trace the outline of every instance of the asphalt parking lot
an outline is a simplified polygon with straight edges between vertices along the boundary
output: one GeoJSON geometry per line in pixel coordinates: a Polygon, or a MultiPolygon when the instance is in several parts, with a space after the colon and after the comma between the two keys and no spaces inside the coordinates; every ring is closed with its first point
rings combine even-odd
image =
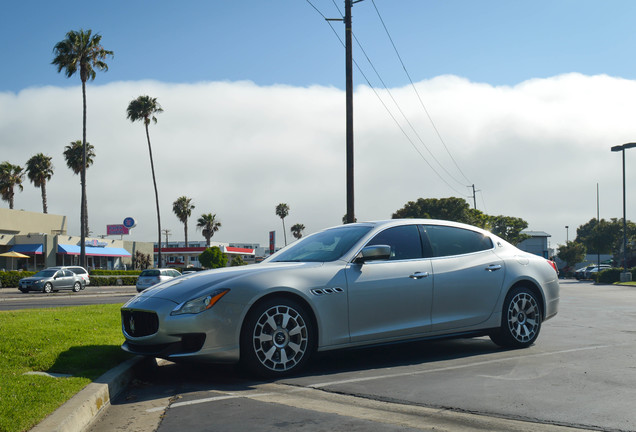
{"type": "Polygon", "coordinates": [[[194,431],[365,430],[400,431],[419,430],[596,430],[619,431],[636,430],[636,361],[636,287],[598,286],[586,282],[563,281],[560,315],[545,323],[537,343],[526,350],[500,350],[486,338],[421,342],[320,354],[303,375],[273,382],[252,381],[230,366],[172,364],[167,362],[140,372],[133,382],[93,425],[89,431],[194,431]]]}

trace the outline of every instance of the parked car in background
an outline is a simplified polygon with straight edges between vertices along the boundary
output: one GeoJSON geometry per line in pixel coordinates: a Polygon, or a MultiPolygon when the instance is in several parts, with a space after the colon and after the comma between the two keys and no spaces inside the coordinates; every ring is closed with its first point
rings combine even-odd
{"type": "Polygon", "coordinates": [[[609,265],[600,265],[600,267],[598,266],[594,266],[590,269],[586,271],[585,275],[585,279],[593,279],[594,275],[600,271],[602,271],[611,268],[611,266],[609,265]]]}
{"type": "Polygon", "coordinates": [[[594,267],[593,265],[588,265],[590,266],[585,266],[578,269],[574,272],[574,275],[577,280],[582,280],[586,279],[586,273],[594,267]]]}
{"type": "Polygon", "coordinates": [[[137,292],[141,292],[152,286],[164,281],[165,281],[181,276],[180,272],[174,269],[164,268],[160,268],[156,269],[149,269],[143,270],[139,276],[136,285],[137,292]]]}
{"type": "Polygon", "coordinates": [[[78,266],[54,266],[49,269],[64,269],[69,270],[74,273],[78,275],[82,280],[82,290],[88,285],[90,285],[90,280],[89,273],[84,267],[78,266]]]}
{"type": "Polygon", "coordinates": [[[303,237],[258,264],[198,272],[164,282],[134,297],[121,308],[122,329],[126,340],[122,348],[130,353],[175,360],[197,359],[223,363],[239,362],[256,375],[276,377],[296,372],[303,367],[315,352],[428,338],[489,336],[495,344],[510,348],[526,348],[536,341],[543,322],[557,314],[560,288],[555,263],[521,250],[490,232],[468,225],[446,221],[423,219],[397,219],[388,221],[346,224],[303,237]]]}
{"type": "Polygon", "coordinates": [[[30,291],[40,291],[47,293],[64,289],[69,289],[75,292],[81,291],[84,282],[80,276],[67,269],[53,268],[48,268],[38,272],[30,277],[20,279],[18,287],[21,292],[26,293],[30,291]]]}

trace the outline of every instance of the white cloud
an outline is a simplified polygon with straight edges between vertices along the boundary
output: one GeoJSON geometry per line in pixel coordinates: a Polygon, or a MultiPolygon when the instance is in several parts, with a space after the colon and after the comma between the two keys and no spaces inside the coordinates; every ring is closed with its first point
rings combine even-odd
{"type": "MultiPolygon", "coordinates": [[[[172,202],[182,194],[192,198],[196,207],[189,223],[189,239],[203,239],[195,227],[198,216],[211,211],[224,223],[215,240],[267,243],[267,232],[275,229],[282,244],[281,224],[273,210],[278,203],[286,202],[292,210],[285,224],[303,223],[309,232],[340,223],[346,211],[344,91],[327,87],[258,86],[250,82],[212,82],[187,85],[142,81],[87,85],[88,111],[87,139],[96,147],[95,163],[88,171],[88,195],[90,226],[95,235],[104,234],[106,224],[119,223],[127,216],[134,216],[139,222],[131,238],[153,242],[157,236],[155,203],[143,123],[131,124],[125,117],[129,101],[144,93],[156,98],[165,110],[150,128],[161,207],[162,227],[172,229],[172,239],[183,239],[183,226],[172,213],[172,202]]],[[[477,207],[488,213],[522,217],[530,223],[530,228],[551,233],[553,246],[565,240],[565,225],[570,225],[570,239],[576,234],[574,228],[596,216],[596,183],[601,183],[601,218],[622,217],[621,156],[610,152],[611,146],[634,140],[636,82],[617,78],[568,74],[545,79],[530,80],[513,87],[495,87],[454,76],[442,76],[415,84],[420,95],[459,167],[480,192],[477,207]]],[[[411,87],[390,90],[414,128],[444,168],[434,162],[383,91],[377,90],[414,144],[409,143],[369,87],[361,86],[355,92],[356,212],[359,220],[388,218],[408,201],[423,197],[467,196],[472,192],[443,147],[411,87]],[[454,189],[433,173],[414,145],[454,189]],[[450,179],[444,169],[461,181],[461,185],[450,179]]],[[[66,166],[61,152],[69,142],[81,138],[81,87],[48,87],[27,89],[17,94],[0,92],[0,159],[23,165],[31,155],[41,152],[52,156],[56,172],[48,186],[49,213],[68,215],[70,233],[79,231],[79,180],[66,166]]],[[[15,195],[16,208],[41,212],[40,192],[25,180],[24,191],[15,195]]],[[[636,221],[635,191],[629,189],[636,175],[636,156],[628,153],[628,218],[636,221]]]]}

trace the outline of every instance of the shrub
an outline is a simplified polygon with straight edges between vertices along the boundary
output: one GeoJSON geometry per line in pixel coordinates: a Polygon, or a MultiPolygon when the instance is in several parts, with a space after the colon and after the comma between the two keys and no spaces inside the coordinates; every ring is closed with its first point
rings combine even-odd
{"type": "MultiPolygon", "coordinates": [[[[611,268],[594,274],[594,279],[596,283],[612,284],[616,282],[620,282],[620,275],[624,270],[621,268],[611,268]]],[[[636,274],[636,268],[631,268],[627,270],[632,273],[632,275],[636,274]]]]}
{"type": "Polygon", "coordinates": [[[101,275],[139,275],[141,272],[141,270],[111,270],[93,269],[95,270],[90,270],[89,273],[91,276],[94,275],[98,276],[101,275]]]}
{"type": "Polygon", "coordinates": [[[90,286],[106,286],[129,285],[136,285],[137,277],[135,276],[108,277],[90,276],[90,286]]]}
{"type": "Polygon", "coordinates": [[[10,288],[9,287],[17,288],[19,283],[20,279],[31,276],[35,274],[35,272],[27,271],[0,271],[0,287],[10,288]]]}

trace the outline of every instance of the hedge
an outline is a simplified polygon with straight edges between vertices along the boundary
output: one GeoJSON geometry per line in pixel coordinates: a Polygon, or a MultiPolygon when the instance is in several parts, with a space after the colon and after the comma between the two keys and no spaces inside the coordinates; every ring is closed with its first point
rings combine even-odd
{"type": "Polygon", "coordinates": [[[94,269],[89,271],[90,276],[94,275],[98,276],[113,275],[118,275],[116,276],[123,275],[138,275],[140,274],[142,270],[110,270],[94,269]]]}
{"type": "MultiPolygon", "coordinates": [[[[620,282],[620,275],[623,271],[623,268],[612,268],[593,274],[594,281],[598,283],[612,284],[616,282],[620,282]]],[[[636,275],[636,267],[634,267],[627,270],[633,274],[631,275],[636,275]]]]}
{"type": "Polygon", "coordinates": [[[20,279],[31,276],[35,274],[35,272],[27,271],[0,271],[0,287],[10,287],[17,288],[19,283],[20,279]]]}
{"type": "MultiPolygon", "coordinates": [[[[130,285],[136,285],[137,279],[138,277],[134,274],[130,276],[121,275],[121,272],[114,271],[113,276],[100,277],[98,276],[92,276],[92,271],[90,278],[90,286],[107,286],[130,285]]],[[[36,272],[26,271],[0,271],[0,287],[11,288],[17,288],[20,279],[34,275],[36,272]]],[[[140,273],[138,270],[136,274],[140,273]]]]}

